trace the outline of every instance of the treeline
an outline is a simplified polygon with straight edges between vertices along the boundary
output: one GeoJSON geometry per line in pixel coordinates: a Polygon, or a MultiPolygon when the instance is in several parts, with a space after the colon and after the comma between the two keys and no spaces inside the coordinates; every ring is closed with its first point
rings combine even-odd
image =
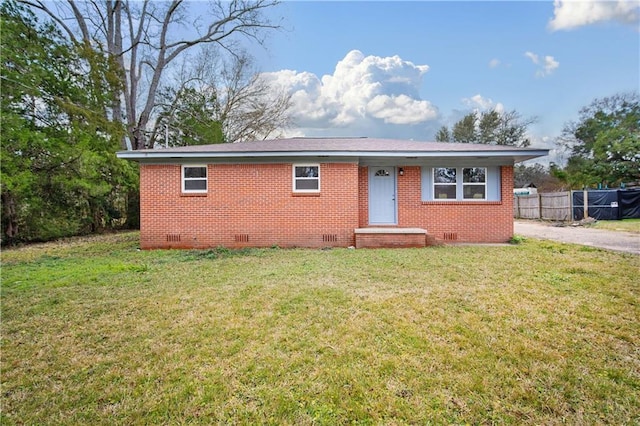
{"type": "Polygon", "coordinates": [[[0,38],[2,42],[1,89],[1,165],[0,176],[2,211],[2,245],[30,241],[41,241],[66,236],[90,233],[127,226],[137,226],[137,166],[117,159],[114,154],[118,148],[125,128],[108,117],[107,108],[113,101],[114,88],[121,83],[109,59],[96,53],[89,45],[70,43],[53,25],[39,22],[29,10],[13,2],[5,2],[0,5],[0,38]]]}
{"type": "Polygon", "coordinates": [[[4,1],[0,4],[1,80],[1,139],[0,188],[2,207],[2,245],[28,242],[137,226],[139,220],[138,165],[116,159],[115,152],[122,149],[143,149],[157,146],[217,143],[273,137],[287,126],[290,96],[267,86],[253,67],[251,57],[242,49],[237,35],[261,43],[264,31],[276,28],[261,12],[277,4],[277,0],[249,0],[240,2],[212,1],[199,19],[203,24],[192,38],[181,38],[189,12],[187,2],[141,2],[122,0],[107,0],[94,2],[4,1]]]}
{"type": "MultiPolygon", "coordinates": [[[[547,168],[538,164],[530,165],[520,164],[515,167],[515,179],[517,187],[531,183],[542,186],[545,191],[590,188],[640,186],[640,95],[636,92],[628,92],[594,100],[580,110],[578,120],[566,123],[560,136],[556,138],[557,149],[567,157],[566,164],[550,164],[547,168]]],[[[492,110],[480,112],[471,112],[455,123],[451,130],[444,125],[436,134],[436,140],[444,142],[473,143],[482,143],[525,147],[531,145],[528,136],[528,126],[535,122],[535,118],[524,119],[515,111],[503,113],[492,110]]]]}

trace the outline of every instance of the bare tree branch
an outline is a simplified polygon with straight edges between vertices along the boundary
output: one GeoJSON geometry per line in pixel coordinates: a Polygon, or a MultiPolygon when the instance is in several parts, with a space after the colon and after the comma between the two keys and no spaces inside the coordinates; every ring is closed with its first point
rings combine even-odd
{"type": "Polygon", "coordinates": [[[83,16],[73,0],[67,0],[70,6],[76,19],[76,21],[80,29],[82,36],[83,40],[87,42],[92,42],[91,38],[89,34],[89,30],[84,16],[83,16]]]}
{"type": "Polygon", "coordinates": [[[84,3],[74,0],[68,0],[55,10],[45,0],[18,0],[47,14],[68,36],[75,43],[79,39],[92,44],[94,48],[112,56],[118,65],[124,85],[112,108],[113,120],[126,122],[128,136],[133,150],[150,146],[146,136],[153,126],[157,92],[172,69],[171,64],[195,46],[213,44],[235,55],[237,51],[236,37],[241,35],[262,44],[264,32],[280,27],[271,23],[262,13],[278,4],[278,0],[217,0],[212,3],[202,31],[195,37],[179,38],[179,26],[186,22],[188,3],[181,0],[174,0],[169,3],[156,3],[146,0],[140,3],[129,0],[90,0],[84,3]],[[67,20],[75,21],[75,27],[68,25],[67,20]]]}
{"type": "Polygon", "coordinates": [[[269,85],[268,81],[255,72],[250,59],[246,53],[240,52],[224,61],[220,54],[220,49],[208,46],[202,48],[196,60],[192,63],[183,66],[176,81],[170,86],[165,86],[161,91],[161,100],[156,103],[162,119],[156,122],[150,137],[154,143],[161,143],[163,131],[170,127],[170,145],[180,145],[186,143],[211,143],[216,141],[206,141],[206,135],[199,136],[193,133],[194,129],[185,126],[210,123],[208,128],[221,126],[225,142],[232,142],[265,139],[287,128],[290,121],[291,96],[283,90],[269,85]],[[186,142],[179,137],[182,133],[191,135],[191,142],[186,142]]]}
{"type": "Polygon", "coordinates": [[[66,32],[70,39],[73,43],[77,43],[75,32],[71,30],[71,28],[66,25],[63,19],[59,17],[51,10],[45,6],[43,2],[38,0],[34,1],[22,0],[20,2],[35,9],[43,11],[45,13],[57,24],[66,32]]]}

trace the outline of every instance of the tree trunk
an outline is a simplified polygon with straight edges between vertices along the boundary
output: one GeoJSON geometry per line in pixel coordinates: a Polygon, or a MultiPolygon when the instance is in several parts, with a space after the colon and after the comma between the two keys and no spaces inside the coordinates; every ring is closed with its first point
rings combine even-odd
{"type": "MultiPolygon", "coordinates": [[[[118,66],[118,74],[123,83],[119,93],[115,94],[113,101],[113,108],[112,112],[114,122],[123,124],[122,101],[122,92],[125,90],[126,84],[124,84],[125,74],[124,59],[122,53],[122,45],[121,24],[122,5],[121,1],[114,1],[112,4],[109,0],[107,3],[108,14],[110,21],[107,30],[107,37],[109,54],[115,61],[118,66]]],[[[122,149],[127,149],[126,137],[126,133],[122,136],[121,145],[122,149]]]]}
{"type": "Polygon", "coordinates": [[[266,30],[280,28],[261,12],[276,5],[279,0],[213,0],[210,4],[197,35],[182,40],[176,33],[180,25],[186,25],[187,3],[182,0],[168,2],[117,0],[105,0],[53,2],[42,0],[17,0],[49,15],[68,35],[70,40],[77,41],[79,36],[98,50],[104,52],[105,46],[109,55],[117,62],[122,81],[122,87],[118,89],[112,104],[112,119],[119,124],[126,123],[127,136],[131,143],[128,147],[124,137],[122,143],[123,148],[136,149],[148,148],[147,126],[155,119],[153,114],[157,91],[163,82],[169,64],[186,51],[198,45],[216,44],[232,52],[236,46],[231,37],[235,34],[241,34],[262,43],[261,33],[266,30]],[[139,80],[148,71],[149,75],[148,87],[140,87],[139,80]],[[66,24],[75,20],[78,31],[66,24]],[[51,4],[55,4],[56,8],[50,8],[51,4]]]}
{"type": "Polygon", "coordinates": [[[19,233],[18,218],[16,212],[16,206],[15,199],[9,191],[1,193],[2,209],[2,220],[4,227],[4,241],[10,244],[15,240],[19,233]]]}

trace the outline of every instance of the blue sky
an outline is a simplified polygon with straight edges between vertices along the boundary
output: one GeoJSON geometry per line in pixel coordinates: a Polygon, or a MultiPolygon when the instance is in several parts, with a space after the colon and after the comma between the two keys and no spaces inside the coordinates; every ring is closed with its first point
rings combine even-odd
{"type": "Polygon", "coordinates": [[[537,117],[538,122],[530,127],[530,135],[536,146],[550,146],[566,121],[577,119],[578,110],[596,98],[639,89],[640,57],[639,2],[621,1],[594,2],[585,0],[578,2],[537,1],[533,2],[446,2],[424,1],[398,2],[318,2],[292,1],[283,3],[271,11],[275,18],[281,18],[285,29],[268,37],[266,50],[254,49],[258,68],[295,95],[297,125],[290,129],[290,135],[392,137],[430,140],[441,125],[450,125],[467,112],[488,109],[516,110],[526,117],[537,117]]]}

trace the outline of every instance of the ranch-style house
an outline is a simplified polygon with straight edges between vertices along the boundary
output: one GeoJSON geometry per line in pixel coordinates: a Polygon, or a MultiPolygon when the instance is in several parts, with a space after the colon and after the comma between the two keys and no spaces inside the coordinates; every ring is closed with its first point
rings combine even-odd
{"type": "Polygon", "coordinates": [[[503,243],[513,237],[513,172],[515,163],[547,155],[549,150],[478,144],[441,143],[367,138],[292,138],[250,142],[194,146],[119,152],[117,157],[140,162],[140,236],[142,249],[167,248],[254,247],[416,247],[444,243],[503,243]]]}

